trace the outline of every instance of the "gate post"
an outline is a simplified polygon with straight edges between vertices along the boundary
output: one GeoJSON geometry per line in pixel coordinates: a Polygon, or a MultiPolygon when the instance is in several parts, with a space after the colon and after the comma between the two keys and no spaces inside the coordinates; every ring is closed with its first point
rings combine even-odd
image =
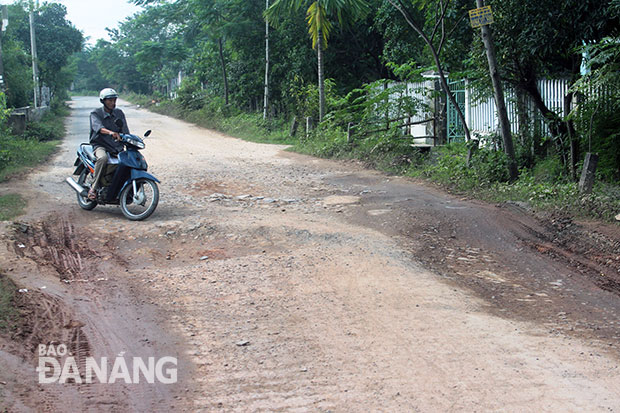
{"type": "Polygon", "coordinates": [[[585,159],[580,181],[579,186],[580,193],[587,194],[591,194],[595,176],[595,172],[597,167],[598,159],[598,154],[591,153],[587,153],[585,159]]]}

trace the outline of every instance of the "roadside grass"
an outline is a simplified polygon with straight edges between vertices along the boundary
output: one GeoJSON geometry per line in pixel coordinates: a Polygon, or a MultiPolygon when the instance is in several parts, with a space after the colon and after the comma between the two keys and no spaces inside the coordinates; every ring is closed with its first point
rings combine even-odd
{"type": "Polygon", "coordinates": [[[402,175],[406,173],[409,166],[419,161],[421,155],[418,151],[413,151],[408,141],[395,132],[389,133],[370,135],[363,137],[355,137],[348,142],[346,132],[332,127],[318,127],[308,138],[303,137],[295,142],[290,150],[296,152],[320,157],[347,160],[360,160],[368,167],[382,170],[389,173],[402,175]]]}
{"type": "Polygon", "coordinates": [[[18,176],[28,169],[40,164],[51,156],[56,151],[60,141],[56,140],[48,141],[39,141],[35,139],[11,136],[7,138],[0,136],[0,147],[2,147],[2,160],[0,160],[0,182],[5,181],[14,176],[18,176]]]}
{"type": "Polygon", "coordinates": [[[561,165],[554,159],[541,160],[533,169],[521,168],[519,179],[511,183],[508,180],[505,155],[501,152],[482,149],[473,156],[470,167],[466,167],[467,146],[461,143],[448,145],[435,149],[431,155],[421,158],[417,164],[412,164],[404,173],[409,176],[428,179],[453,193],[469,196],[489,202],[524,202],[535,210],[544,211],[559,212],[580,218],[590,218],[613,222],[620,209],[620,186],[611,184],[598,179],[591,194],[580,194],[578,184],[573,182],[563,175],[561,165]]]}
{"type": "Polygon", "coordinates": [[[18,176],[28,169],[40,164],[49,158],[57,149],[65,132],[64,123],[58,120],[68,115],[69,109],[63,104],[53,104],[51,111],[42,118],[40,122],[32,122],[28,124],[23,135],[15,135],[5,126],[0,129],[0,183],[14,176],[18,176]]]}
{"type": "Polygon", "coordinates": [[[25,200],[21,196],[17,194],[9,194],[0,196],[0,221],[7,221],[13,219],[13,218],[22,214],[27,204],[25,200]]]}
{"type": "Polygon", "coordinates": [[[14,298],[17,288],[15,284],[4,274],[0,273],[0,332],[7,332],[12,330],[17,323],[19,316],[19,314],[14,305],[14,298]]]}
{"type": "Polygon", "coordinates": [[[294,144],[290,150],[324,158],[361,160],[366,166],[394,174],[419,178],[435,183],[451,193],[471,197],[493,203],[511,202],[524,202],[537,211],[561,212],[579,218],[590,218],[613,222],[620,211],[620,186],[606,183],[600,178],[589,195],[579,194],[578,185],[562,175],[562,166],[552,158],[539,161],[533,169],[521,169],[519,180],[509,183],[504,152],[479,149],[473,156],[469,167],[466,160],[468,149],[466,143],[456,143],[435,148],[427,155],[409,145],[409,141],[397,133],[372,135],[354,138],[351,142],[347,141],[346,133],[336,128],[318,128],[310,137],[294,144]]]}

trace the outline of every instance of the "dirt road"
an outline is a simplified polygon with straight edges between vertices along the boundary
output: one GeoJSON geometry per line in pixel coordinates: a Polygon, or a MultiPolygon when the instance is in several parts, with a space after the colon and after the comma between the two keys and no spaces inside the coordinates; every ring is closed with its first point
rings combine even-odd
{"type": "Polygon", "coordinates": [[[132,132],[154,129],[144,152],[152,173],[162,180],[160,205],[153,216],[144,222],[128,222],[117,207],[99,207],[89,212],[80,210],[71,189],[61,181],[71,174],[75,150],[88,128],[87,111],[96,105],[96,98],[75,98],[63,149],[44,169],[0,187],[0,192],[18,191],[30,199],[30,208],[19,224],[2,223],[1,270],[28,292],[17,294],[28,320],[13,337],[0,337],[0,410],[19,411],[323,411],[341,412],[460,411],[618,411],[620,407],[620,241],[618,228],[553,216],[535,218],[518,205],[491,206],[454,197],[417,182],[367,170],[356,164],[325,161],[285,152],[283,147],[244,142],[122,103],[132,132]],[[178,383],[37,384],[37,344],[64,343],[79,357],[177,357],[178,383]]]}

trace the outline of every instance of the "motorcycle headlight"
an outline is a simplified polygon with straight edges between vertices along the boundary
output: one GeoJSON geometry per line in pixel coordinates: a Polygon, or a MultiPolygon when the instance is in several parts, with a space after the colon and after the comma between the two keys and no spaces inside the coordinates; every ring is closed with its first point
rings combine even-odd
{"type": "Polygon", "coordinates": [[[127,138],[126,141],[129,144],[138,148],[139,149],[143,149],[145,148],[145,144],[141,141],[133,138],[127,138]]]}

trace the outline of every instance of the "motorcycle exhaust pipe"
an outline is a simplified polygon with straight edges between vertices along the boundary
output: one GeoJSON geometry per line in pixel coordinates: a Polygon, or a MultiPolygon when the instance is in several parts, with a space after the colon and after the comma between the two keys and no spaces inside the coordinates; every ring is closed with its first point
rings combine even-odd
{"type": "Polygon", "coordinates": [[[80,196],[85,197],[88,195],[87,189],[86,189],[73,180],[71,177],[66,177],[66,181],[80,196]]]}

